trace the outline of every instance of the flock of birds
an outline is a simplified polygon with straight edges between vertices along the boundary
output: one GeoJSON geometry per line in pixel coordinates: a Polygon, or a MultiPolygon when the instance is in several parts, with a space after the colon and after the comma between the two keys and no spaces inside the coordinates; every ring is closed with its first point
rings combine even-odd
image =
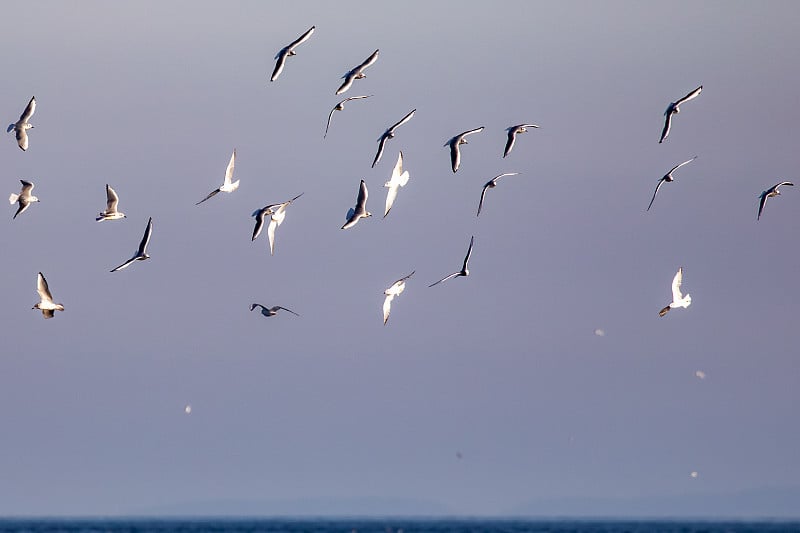
{"type": "MultiPolygon", "coordinates": [[[[274,254],[275,231],[285,220],[287,208],[304,193],[289,200],[264,206],[251,214],[256,219],[251,241],[258,237],[267,223],[270,254],[274,254]]],[[[384,185],[387,189],[383,218],[389,214],[400,190],[409,182],[409,172],[403,169],[403,154],[401,150],[389,180],[384,185]]],[[[36,109],[36,98],[32,97],[18,120],[8,126],[8,132],[14,132],[19,148],[25,152],[29,146],[28,130],[34,127],[30,121],[36,109]]],[[[341,229],[351,229],[362,219],[372,216],[367,209],[368,191],[366,182],[362,179],[359,185],[355,206],[350,208],[341,229]]],[[[310,39],[315,30],[313,26],[275,55],[276,64],[269,81],[276,82],[285,69],[287,60],[297,54],[296,48],[310,39]]],[[[37,290],[40,300],[33,308],[41,310],[44,318],[52,318],[56,311],[64,311],[63,304],[55,303],[44,275],[40,271],[37,276],[37,290]]],[[[461,164],[461,146],[468,143],[467,137],[482,132],[485,128],[481,126],[456,134],[443,145],[449,149],[452,172],[457,172],[461,164]]],[[[342,76],[343,81],[334,94],[339,95],[349,90],[355,82],[366,77],[364,71],[378,60],[380,51],[376,49],[370,56],[342,76]]],[[[669,137],[674,116],[680,113],[682,105],[698,97],[703,89],[702,85],[681,98],[669,104],[664,114],[665,120],[659,143],[663,143],[669,137]]],[[[681,293],[683,270],[681,266],[672,280],[672,301],[658,312],[663,317],[671,309],[688,307],[691,303],[691,295],[681,293]]],[[[21,179],[22,188],[19,193],[12,193],[8,199],[11,204],[18,204],[13,220],[24,212],[39,199],[32,194],[34,183],[21,179]]],[[[222,185],[211,192],[195,205],[201,205],[221,192],[232,193],[239,188],[239,180],[234,180],[236,153],[234,149],[225,172],[222,185]]],[[[386,129],[377,140],[378,148],[372,163],[373,168],[380,162],[388,141],[395,137],[397,129],[412,119],[416,112],[415,108],[386,129]]],[[[132,257],[110,271],[115,272],[126,268],[136,262],[150,259],[147,249],[153,230],[153,222],[150,218],[138,247],[132,257]]],[[[382,308],[384,326],[388,321],[393,299],[403,293],[407,281],[414,275],[414,271],[396,281],[384,291],[384,300],[382,308]]],[[[97,216],[96,221],[117,220],[127,217],[118,209],[119,197],[112,187],[106,184],[106,209],[97,216]]],[[[514,148],[517,136],[539,126],[535,124],[524,123],[506,127],[507,137],[502,157],[506,158],[514,148]]],[[[445,276],[428,286],[432,287],[456,277],[470,276],[468,265],[473,251],[474,234],[470,241],[461,269],[445,276]]],[[[695,156],[676,165],[659,179],[646,211],[651,209],[659,191],[664,184],[674,181],[673,173],[698,158],[695,156]]],[[[780,186],[794,186],[791,182],[781,181],[761,193],[758,208],[757,221],[761,217],[768,198],[780,195],[780,186]]],[[[334,106],[328,116],[323,138],[329,134],[334,113],[343,110],[346,103],[370,98],[372,94],[346,97],[334,106]]],[[[476,217],[480,215],[487,191],[496,187],[501,178],[518,175],[517,171],[500,174],[486,182],[482,188],[476,217]]],[[[263,316],[270,317],[282,310],[298,316],[294,311],[278,305],[269,307],[254,302],[249,310],[259,309],[263,316]]]]}

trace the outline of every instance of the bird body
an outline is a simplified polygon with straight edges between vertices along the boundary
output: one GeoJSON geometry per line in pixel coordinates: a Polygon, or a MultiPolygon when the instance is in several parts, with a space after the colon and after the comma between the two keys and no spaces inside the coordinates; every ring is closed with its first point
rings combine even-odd
{"type": "Polygon", "coordinates": [[[59,303],[54,303],[48,284],[42,273],[39,271],[37,278],[37,291],[40,301],[33,306],[32,309],[40,309],[45,319],[52,318],[56,311],[64,311],[64,306],[59,303]]]}
{"type": "Polygon", "coordinates": [[[362,218],[372,216],[366,209],[366,203],[368,196],[368,191],[364,180],[362,179],[360,183],[358,196],[355,208],[350,208],[347,214],[347,221],[340,229],[347,229],[353,226],[362,218]]]}
{"type": "Polygon", "coordinates": [[[372,65],[377,59],[380,51],[377,48],[366,60],[343,75],[344,81],[334,94],[338,95],[348,90],[356,79],[361,79],[367,77],[363,72],[366,68],[372,65]]]}
{"type": "Polygon", "coordinates": [[[451,138],[444,146],[450,148],[451,162],[452,171],[456,173],[460,165],[460,150],[459,146],[462,144],[467,144],[466,136],[482,131],[485,127],[481,126],[481,127],[463,132],[451,138]]]}
{"type": "Polygon", "coordinates": [[[14,131],[18,146],[24,151],[26,151],[28,147],[28,139],[27,130],[34,127],[29,121],[35,111],[36,105],[35,97],[32,97],[19,119],[18,121],[8,126],[7,131],[8,132],[14,131]]]}
{"type": "Polygon", "coordinates": [[[100,213],[95,221],[114,220],[126,218],[125,214],[117,210],[119,199],[113,188],[106,184],[107,202],[106,210],[100,213]]]}
{"type": "Polygon", "coordinates": [[[31,192],[35,185],[31,182],[24,180],[20,180],[22,187],[19,194],[15,193],[10,194],[9,199],[10,204],[18,203],[18,208],[12,218],[12,221],[14,219],[23,212],[34,202],[39,202],[39,199],[31,194],[31,192]]]}
{"type": "Polygon", "coordinates": [[[295,48],[300,44],[308,40],[315,30],[315,26],[313,26],[297,39],[283,48],[276,54],[275,58],[277,61],[273,72],[270,79],[271,82],[276,81],[281,73],[285,65],[285,62],[288,57],[296,55],[295,48]]]}
{"type": "Polygon", "coordinates": [[[220,192],[225,192],[229,193],[235,191],[239,186],[240,180],[232,181],[234,171],[236,154],[236,149],[234,149],[225,173],[223,185],[209,193],[203,200],[199,201],[196,205],[198,205],[206,201],[220,192]]]}
{"type": "Polygon", "coordinates": [[[681,292],[682,276],[682,267],[680,267],[673,279],[671,288],[673,301],[659,311],[659,316],[662,317],[671,309],[676,308],[687,308],[691,303],[691,296],[687,293],[684,297],[681,292]]]}

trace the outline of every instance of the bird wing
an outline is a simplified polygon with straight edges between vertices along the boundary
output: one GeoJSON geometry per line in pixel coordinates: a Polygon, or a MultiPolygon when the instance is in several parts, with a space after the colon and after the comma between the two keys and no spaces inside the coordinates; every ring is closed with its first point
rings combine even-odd
{"type": "Polygon", "coordinates": [[[662,179],[659,179],[655,190],[652,198],[648,206],[647,211],[649,211],[649,210],[653,204],[654,201],[658,191],[665,181],[664,178],[660,178],[662,179]]]}
{"type": "Polygon", "coordinates": [[[275,230],[279,222],[274,219],[272,217],[268,226],[268,235],[271,255],[274,255],[274,246],[275,230]]]}
{"type": "Polygon", "coordinates": [[[268,210],[268,206],[264,208],[256,211],[253,215],[256,220],[251,240],[251,242],[255,240],[258,236],[262,230],[268,210]]]}
{"type": "Polygon", "coordinates": [[[326,126],[325,131],[323,138],[326,138],[332,118],[332,117],[334,113],[337,109],[341,102],[338,104],[330,111],[326,126]]]}
{"type": "Polygon", "coordinates": [[[457,138],[449,143],[450,148],[451,164],[452,170],[454,173],[458,170],[460,163],[460,151],[459,144],[457,138]]]}
{"type": "Polygon", "coordinates": [[[19,146],[23,151],[27,150],[29,145],[27,131],[23,128],[17,128],[15,132],[15,136],[19,146]]]}
{"type": "Polygon", "coordinates": [[[216,195],[216,194],[220,192],[220,191],[219,187],[208,194],[205,198],[195,204],[199,205],[204,202],[216,195]]]}
{"type": "Polygon", "coordinates": [[[767,192],[766,191],[761,193],[760,199],[757,220],[760,220],[760,217],[765,206],[768,196],[767,192]]]}
{"type": "Polygon", "coordinates": [[[141,256],[146,254],[146,249],[151,237],[153,225],[152,222],[152,217],[150,217],[145,231],[142,239],[139,245],[138,251],[137,255],[141,256]]]}
{"type": "Polygon", "coordinates": [[[683,297],[681,292],[682,276],[682,266],[674,276],[672,284],[672,291],[673,301],[676,302],[680,301],[683,297]]]}
{"type": "Polygon", "coordinates": [[[491,186],[490,184],[494,181],[492,180],[491,180],[485,184],[482,190],[478,209],[476,217],[477,215],[478,217],[481,211],[487,189],[491,186]]]}
{"type": "Polygon", "coordinates": [[[270,79],[271,82],[275,81],[281,73],[284,67],[285,63],[289,50],[288,48],[283,48],[276,56],[276,64],[270,79]]]}
{"type": "Polygon", "coordinates": [[[387,294],[384,301],[382,308],[383,312],[383,322],[385,326],[387,322],[389,317],[389,315],[391,306],[391,302],[394,298],[394,294],[387,294]]]}
{"type": "Polygon", "coordinates": [[[49,288],[48,284],[45,278],[40,271],[37,278],[37,292],[41,300],[47,302],[52,302],[53,300],[49,288]]]}
{"type": "Polygon", "coordinates": [[[368,192],[366,184],[363,178],[360,183],[359,191],[357,199],[356,207],[356,211],[360,213],[366,212],[366,204],[368,196],[368,192]]]}
{"type": "Polygon", "coordinates": [[[776,184],[773,188],[777,190],[779,187],[784,186],[793,186],[795,185],[791,182],[787,181],[783,181],[783,182],[776,184]]]}
{"type": "Polygon", "coordinates": [[[460,272],[455,272],[451,274],[450,274],[430,285],[429,284],[429,288],[434,286],[450,279],[459,275],[460,275],[460,272]]]}
{"type": "Polygon", "coordinates": [[[20,117],[20,121],[24,123],[27,122],[31,118],[35,111],[36,105],[35,97],[32,97],[25,109],[20,117]]]}
{"type": "Polygon", "coordinates": [[[236,153],[236,149],[234,149],[230,160],[228,165],[226,169],[224,180],[224,185],[231,185],[232,180],[234,172],[235,161],[236,153]]]}
{"type": "Polygon", "coordinates": [[[20,180],[22,187],[21,192],[21,196],[26,196],[30,195],[31,192],[34,187],[34,184],[25,180],[20,180]]]}
{"type": "Polygon", "coordinates": [[[348,90],[352,85],[355,78],[355,72],[351,70],[344,77],[344,81],[340,87],[339,87],[335,93],[337,95],[342,93],[348,90]]]}
{"type": "Polygon", "coordinates": [[[26,210],[29,206],[30,202],[25,200],[24,197],[19,196],[18,200],[19,202],[19,206],[17,210],[12,218],[12,220],[16,219],[16,217],[26,210]]]}
{"type": "Polygon", "coordinates": [[[362,70],[374,64],[378,57],[379,51],[377,48],[367,59],[356,68],[356,70],[362,70]]]}
{"type": "Polygon", "coordinates": [[[414,109],[405,116],[399,121],[390,127],[388,131],[390,132],[394,132],[394,130],[411,119],[415,113],[417,109],[414,109]]]}
{"type": "Polygon", "coordinates": [[[274,312],[276,312],[279,310],[283,310],[293,314],[297,316],[301,316],[299,314],[287,308],[280,306],[275,306],[270,309],[270,310],[274,312]]]}
{"type": "Polygon", "coordinates": [[[113,213],[117,211],[117,207],[119,199],[116,193],[113,188],[111,188],[107,183],[106,187],[107,197],[107,206],[106,213],[113,213]]]}
{"type": "Polygon", "coordinates": [[[288,50],[293,50],[295,47],[309,39],[315,30],[315,26],[313,26],[298,38],[287,46],[288,50]]]}
{"type": "Polygon", "coordinates": [[[115,272],[119,270],[121,270],[127,267],[131,264],[136,261],[136,256],[134,256],[122,264],[115,268],[110,271],[111,272],[115,272]]]}
{"type": "Polygon", "coordinates": [[[516,128],[509,128],[507,136],[507,141],[505,147],[503,156],[504,158],[509,154],[513,147],[515,143],[516,134],[517,130],[516,128]]]}
{"type": "Polygon", "coordinates": [[[388,130],[378,139],[379,145],[374,159],[372,165],[373,168],[381,158],[384,148],[386,142],[389,137],[388,130]]]}
{"type": "Polygon", "coordinates": [[[462,270],[462,271],[466,271],[468,268],[468,263],[470,259],[472,253],[474,240],[474,236],[472,236],[471,239],[467,254],[466,254],[463,265],[462,270]]]}
{"type": "Polygon", "coordinates": [[[391,182],[389,182],[385,185],[388,187],[386,200],[385,205],[385,209],[384,218],[387,216],[392,207],[398,193],[398,185],[391,182]]]}
{"type": "Polygon", "coordinates": [[[460,134],[460,137],[464,137],[475,133],[481,132],[484,128],[483,126],[480,127],[466,131],[460,134]]]}
{"type": "Polygon", "coordinates": [[[675,106],[677,107],[684,103],[689,101],[697,97],[701,92],[703,87],[702,85],[697,88],[676,102],[675,101],[675,106]]]}
{"type": "Polygon", "coordinates": [[[669,133],[671,126],[671,122],[673,113],[668,111],[665,115],[666,116],[665,120],[665,124],[660,138],[659,143],[662,143],[667,137],[669,133]]]}
{"type": "Polygon", "coordinates": [[[668,175],[670,175],[675,171],[685,165],[691,162],[697,158],[697,156],[694,156],[694,157],[677,165],[671,169],[668,173],[668,175]]]}

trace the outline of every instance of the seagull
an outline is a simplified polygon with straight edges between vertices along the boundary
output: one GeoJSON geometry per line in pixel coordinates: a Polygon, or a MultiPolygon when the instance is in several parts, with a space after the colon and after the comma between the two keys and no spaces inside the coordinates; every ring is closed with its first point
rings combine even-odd
{"type": "Polygon", "coordinates": [[[452,169],[454,173],[458,170],[460,163],[460,153],[459,144],[467,144],[466,136],[482,131],[484,128],[483,126],[478,128],[466,131],[450,139],[444,146],[449,146],[450,150],[452,169]]]}
{"type": "Polygon", "coordinates": [[[152,231],[152,217],[150,217],[144,234],[137,251],[129,260],[109,272],[114,272],[125,268],[137,260],[145,260],[150,258],[146,251],[147,246],[151,237],[152,231]]]}
{"type": "Polygon", "coordinates": [[[669,172],[659,179],[657,185],[650,203],[648,206],[647,211],[649,211],[660,188],[665,182],[672,182],[674,179],[672,173],[681,167],[691,162],[697,158],[695,155],[694,157],[675,166],[669,172]]]}
{"type": "Polygon", "coordinates": [[[31,195],[31,192],[35,185],[32,183],[21,179],[22,187],[19,194],[13,193],[9,195],[9,204],[19,203],[19,206],[12,219],[14,219],[28,208],[31,203],[40,201],[36,196],[31,195]]]}
{"type": "Polygon", "coordinates": [[[437,281],[428,287],[432,287],[442,282],[458,276],[469,276],[468,263],[472,253],[473,246],[474,240],[474,236],[472,236],[468,250],[461,270],[457,272],[451,274],[437,281]]]}
{"type": "Polygon", "coordinates": [[[511,151],[515,143],[517,133],[524,133],[528,131],[527,128],[539,128],[539,126],[534,124],[519,124],[521,125],[512,126],[507,128],[508,136],[507,142],[505,146],[503,157],[505,158],[511,151]]]}
{"type": "Polygon", "coordinates": [[[119,200],[118,196],[112,187],[106,184],[107,202],[107,207],[105,211],[100,213],[96,219],[96,221],[111,220],[126,218],[125,214],[117,210],[117,207],[119,200]]]}
{"type": "Polygon", "coordinates": [[[794,184],[788,181],[784,181],[773,186],[760,194],[760,199],[757,220],[759,220],[768,198],[771,197],[780,195],[779,187],[786,185],[787,186],[794,186],[794,184]]]}
{"type": "Polygon", "coordinates": [[[371,214],[366,209],[366,203],[368,196],[368,191],[364,180],[362,178],[355,208],[350,208],[347,214],[347,220],[341,229],[347,229],[355,225],[359,220],[359,219],[371,216],[371,214]]]}
{"type": "Polygon", "coordinates": [[[281,49],[275,57],[277,61],[275,68],[270,79],[271,82],[276,81],[284,67],[287,57],[296,55],[294,48],[307,40],[311,36],[315,29],[315,26],[313,26],[297,39],[285,47],[281,49]]]}
{"type": "Polygon", "coordinates": [[[262,230],[267,215],[270,215],[270,222],[268,226],[268,235],[271,255],[274,255],[274,245],[275,231],[276,227],[282,224],[286,214],[286,208],[294,201],[304,194],[303,192],[292,199],[282,203],[269,205],[253,212],[252,216],[256,218],[256,222],[251,241],[255,240],[262,230]]]}
{"type": "Polygon", "coordinates": [[[297,316],[301,316],[290,309],[280,306],[275,306],[268,308],[262,305],[263,304],[253,303],[250,307],[250,311],[252,311],[257,307],[261,307],[261,314],[266,317],[270,317],[276,315],[279,310],[284,310],[297,316]]]}
{"type": "Polygon", "coordinates": [[[390,314],[391,303],[394,297],[399,295],[405,290],[405,283],[415,272],[414,270],[410,274],[396,281],[388,288],[384,291],[385,297],[386,295],[383,305],[383,320],[385,326],[387,322],[390,314]]]}
{"type": "Polygon", "coordinates": [[[479,216],[487,189],[491,188],[495,188],[499,179],[505,176],[509,176],[518,175],[517,171],[512,173],[504,173],[496,176],[487,182],[485,184],[483,187],[479,204],[478,210],[476,216],[479,216]]]}
{"type": "Polygon", "coordinates": [[[374,95],[363,95],[361,96],[355,96],[346,98],[335,105],[331,111],[328,118],[325,131],[323,138],[326,138],[331,121],[333,115],[335,111],[340,111],[344,109],[344,104],[349,101],[368,98],[374,95]]]}
{"type": "Polygon", "coordinates": [[[28,149],[28,141],[27,130],[34,127],[33,125],[28,122],[34,113],[36,105],[35,97],[32,97],[22,114],[17,122],[9,125],[7,129],[7,132],[15,131],[16,139],[20,148],[24,151],[28,149]]]}
{"type": "Polygon", "coordinates": [[[54,315],[56,310],[60,311],[64,311],[64,306],[58,302],[58,304],[54,303],[48,284],[42,273],[39,271],[37,279],[37,291],[39,295],[40,301],[33,306],[32,309],[40,309],[45,319],[52,318],[54,315]]]}
{"type": "Polygon", "coordinates": [[[394,133],[396,128],[405,123],[412,118],[416,110],[415,108],[399,121],[390,127],[381,135],[377,141],[379,145],[376,155],[372,164],[372,168],[380,161],[386,141],[394,137],[394,133]]]}
{"type": "Polygon", "coordinates": [[[227,192],[229,193],[235,191],[239,186],[240,179],[232,183],[236,153],[236,149],[234,149],[225,174],[223,185],[210,193],[202,200],[195,205],[198,205],[206,201],[220,192],[227,192]]]}
{"type": "Polygon", "coordinates": [[[681,266],[673,278],[672,285],[672,294],[673,301],[668,305],[659,311],[659,316],[662,317],[672,308],[680,307],[685,308],[691,304],[691,297],[689,293],[683,296],[681,292],[682,274],[682,268],[681,266]]]}
{"type": "Polygon", "coordinates": [[[386,200],[384,218],[387,216],[392,207],[400,187],[404,187],[409,182],[409,172],[403,170],[403,156],[402,151],[399,154],[397,162],[392,172],[390,180],[386,182],[384,186],[388,188],[386,200]]]}
{"type": "Polygon", "coordinates": [[[367,76],[363,72],[363,70],[372,65],[377,59],[380,51],[376,49],[366,60],[342,76],[344,81],[334,94],[340,94],[348,90],[356,79],[361,79],[367,76]]]}
{"type": "Polygon", "coordinates": [[[664,114],[666,118],[664,127],[659,142],[660,144],[666,139],[669,134],[673,114],[674,115],[680,112],[679,106],[688,101],[693,99],[699,95],[703,87],[702,85],[677,101],[670,103],[664,114]]]}

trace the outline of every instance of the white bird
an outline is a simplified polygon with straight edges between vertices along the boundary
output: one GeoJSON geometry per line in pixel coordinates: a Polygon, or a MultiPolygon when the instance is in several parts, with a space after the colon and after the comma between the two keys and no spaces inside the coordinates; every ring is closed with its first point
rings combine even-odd
{"type": "Polygon", "coordinates": [[[364,180],[362,179],[360,183],[358,196],[355,208],[350,208],[347,214],[347,220],[341,229],[347,229],[355,225],[359,220],[359,219],[371,216],[371,214],[366,209],[366,204],[368,196],[368,191],[364,180]]]}
{"type": "Polygon", "coordinates": [[[385,326],[390,314],[391,303],[395,296],[399,295],[404,291],[406,282],[415,272],[414,270],[410,274],[396,281],[388,288],[384,292],[385,297],[382,309],[383,311],[383,320],[385,326]]]}
{"type": "Polygon", "coordinates": [[[474,236],[472,236],[468,250],[464,260],[463,265],[461,270],[448,275],[432,284],[428,287],[432,287],[442,282],[458,276],[469,276],[468,263],[472,253],[473,246],[474,240],[474,236]]]}
{"type": "Polygon", "coordinates": [[[266,317],[270,317],[276,315],[279,310],[283,310],[293,314],[297,316],[301,316],[299,314],[287,308],[280,306],[275,306],[268,308],[262,305],[263,304],[253,303],[250,307],[250,311],[252,311],[257,307],[261,307],[261,314],[266,317]]]}
{"type": "Polygon", "coordinates": [[[236,149],[234,149],[225,173],[223,185],[210,193],[202,200],[195,205],[198,205],[206,201],[220,192],[225,192],[229,193],[235,191],[239,186],[240,180],[232,181],[234,170],[236,153],[236,149]]]}
{"type": "Polygon", "coordinates": [[[356,79],[361,79],[367,77],[363,72],[366,68],[372,65],[377,59],[380,51],[376,49],[366,60],[343,75],[344,81],[334,94],[338,95],[348,90],[356,79]]]}
{"type": "Polygon", "coordinates": [[[35,97],[32,97],[22,114],[17,122],[9,125],[7,129],[7,132],[15,131],[16,139],[20,148],[24,151],[28,149],[28,139],[27,130],[33,128],[34,126],[28,122],[34,113],[36,105],[35,97]]]}
{"type": "Polygon", "coordinates": [[[376,155],[372,164],[372,168],[380,161],[386,141],[394,137],[396,128],[410,120],[413,116],[416,110],[414,109],[396,123],[388,128],[378,139],[379,146],[376,155]]]}
{"type": "Polygon", "coordinates": [[[346,98],[341,101],[334,106],[329,115],[326,126],[325,133],[323,137],[326,138],[333,115],[335,111],[340,111],[344,109],[344,104],[349,101],[368,98],[374,95],[363,95],[361,96],[355,96],[346,98]]]}
{"type": "Polygon", "coordinates": [[[268,235],[271,255],[274,255],[274,245],[275,231],[277,226],[281,225],[286,215],[286,208],[294,201],[303,195],[304,193],[301,194],[285,202],[269,205],[253,212],[252,216],[256,218],[256,222],[252,237],[251,242],[255,240],[263,229],[267,215],[270,215],[270,222],[268,226],[268,235]]]}
{"type": "Polygon", "coordinates": [[[686,308],[691,304],[691,296],[687,293],[684,297],[681,292],[682,276],[682,266],[674,276],[672,283],[672,297],[673,301],[668,305],[659,311],[659,316],[662,317],[667,314],[670,309],[679,307],[686,308]]]}
{"type": "Polygon", "coordinates": [[[483,125],[481,127],[464,132],[451,138],[444,146],[449,146],[450,150],[451,162],[453,172],[456,173],[460,165],[460,150],[459,145],[464,144],[468,144],[465,137],[471,134],[477,133],[483,130],[483,125]]]}
{"type": "Polygon", "coordinates": [[[39,202],[39,199],[31,194],[32,189],[34,188],[34,184],[24,180],[20,180],[22,187],[19,194],[14,193],[10,194],[9,199],[10,204],[18,203],[19,206],[12,219],[14,219],[23,212],[34,202],[39,202]]]}
{"type": "Polygon", "coordinates": [[[476,217],[480,214],[484,200],[485,195],[488,189],[496,187],[499,179],[505,176],[509,176],[518,175],[517,171],[512,173],[504,173],[496,176],[487,182],[483,187],[480,200],[478,209],[476,217]]]}
{"type": "Polygon", "coordinates": [[[52,318],[56,311],[64,311],[64,306],[59,303],[54,303],[48,284],[42,273],[39,271],[37,279],[37,290],[40,300],[40,301],[33,306],[32,309],[40,309],[45,319],[52,318]]]}
{"type": "Polygon", "coordinates": [[[152,217],[150,217],[144,234],[137,251],[129,260],[110,271],[113,272],[123,269],[127,267],[134,262],[149,259],[150,257],[147,253],[146,249],[151,237],[153,225],[152,222],[152,217]]]}
{"type": "Polygon", "coordinates": [[[677,101],[670,103],[664,114],[665,116],[665,124],[659,142],[660,144],[666,139],[669,134],[671,126],[672,117],[680,112],[679,106],[686,102],[693,99],[699,95],[703,87],[702,85],[677,101]]]}
{"type": "Polygon", "coordinates": [[[284,67],[287,57],[296,55],[295,47],[304,42],[311,36],[315,29],[315,26],[313,26],[297,39],[279,51],[274,58],[277,60],[276,65],[270,79],[271,82],[275,81],[281,73],[284,67]]]}
{"type": "Polygon", "coordinates": [[[768,198],[771,197],[780,195],[779,187],[786,185],[787,186],[793,186],[794,184],[788,181],[784,181],[777,184],[764,191],[760,195],[760,199],[757,220],[759,220],[768,198]]]}
{"type": "Polygon", "coordinates": [[[390,180],[386,182],[384,186],[388,188],[386,200],[384,218],[387,216],[394,203],[400,187],[404,187],[409,182],[409,172],[403,170],[403,156],[402,151],[399,154],[397,162],[392,172],[390,180]]]}
{"type": "Polygon", "coordinates": [[[107,203],[106,210],[100,213],[96,219],[96,221],[111,220],[126,218],[125,214],[117,210],[119,198],[116,192],[106,183],[107,203]]]}
{"type": "Polygon", "coordinates": [[[507,128],[507,140],[504,151],[503,157],[505,158],[511,151],[515,143],[517,133],[524,133],[528,131],[527,128],[539,128],[539,126],[534,124],[521,124],[507,128]]]}
{"type": "Polygon", "coordinates": [[[675,166],[669,172],[659,179],[657,185],[650,203],[648,206],[647,211],[650,209],[661,186],[666,182],[672,182],[674,179],[672,173],[681,167],[691,162],[697,158],[695,155],[694,157],[675,166]]]}

